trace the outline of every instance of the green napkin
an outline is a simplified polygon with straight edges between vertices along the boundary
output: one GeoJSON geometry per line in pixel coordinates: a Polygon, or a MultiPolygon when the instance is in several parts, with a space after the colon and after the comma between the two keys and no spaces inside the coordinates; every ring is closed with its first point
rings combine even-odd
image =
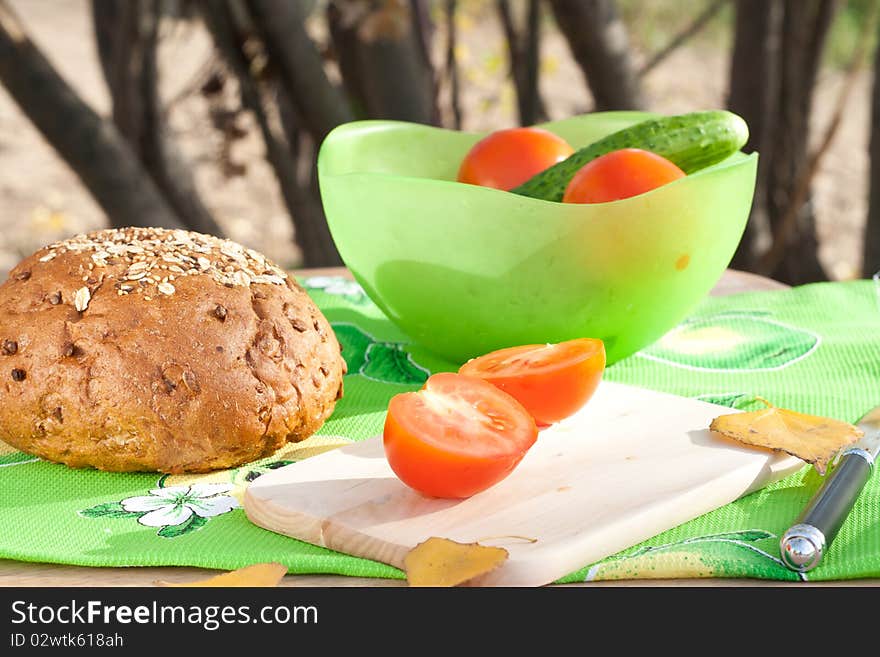
{"type": "MultiPolygon", "coordinates": [[[[239,505],[246,484],[267,471],[351,441],[380,434],[388,401],[395,393],[418,388],[431,372],[458,369],[413,344],[378,310],[357,284],[338,278],[315,277],[302,281],[333,325],[349,367],[344,396],[331,419],[308,441],[286,447],[271,457],[236,469],[203,475],[110,474],[44,462],[0,443],[0,558],[97,566],[197,566],[227,570],[258,562],[278,561],[287,565],[291,573],[329,573],[373,577],[403,577],[401,572],[387,565],[344,555],[268,532],[249,523],[239,505]]],[[[757,408],[756,395],[779,406],[854,422],[880,401],[880,302],[872,281],[813,284],[794,289],[706,299],[690,317],[654,345],[608,369],[605,378],[743,409],[757,408]]],[[[822,480],[810,467],[786,479],[563,578],[563,582],[620,578],[739,577],[798,579],[778,560],[778,536],[794,520],[822,480]]],[[[807,575],[812,580],[880,577],[880,477],[874,476],[820,566],[807,575]]]]}

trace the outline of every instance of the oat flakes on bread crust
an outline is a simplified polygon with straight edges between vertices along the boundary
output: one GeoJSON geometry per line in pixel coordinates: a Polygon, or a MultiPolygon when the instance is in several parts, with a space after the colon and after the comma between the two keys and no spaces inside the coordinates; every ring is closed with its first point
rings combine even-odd
{"type": "Polygon", "coordinates": [[[143,228],[101,230],[48,246],[19,263],[0,287],[0,439],[21,450],[75,467],[89,466],[114,471],[200,472],[231,467],[271,454],[288,441],[304,440],[323,424],[341,396],[345,366],[336,337],[323,314],[295,281],[257,252],[230,241],[187,231],[143,228]]]}

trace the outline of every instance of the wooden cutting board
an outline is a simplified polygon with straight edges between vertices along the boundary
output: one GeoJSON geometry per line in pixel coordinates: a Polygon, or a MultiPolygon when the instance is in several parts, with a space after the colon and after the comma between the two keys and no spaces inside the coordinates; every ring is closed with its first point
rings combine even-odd
{"type": "Polygon", "coordinates": [[[605,381],[581,412],[546,430],[511,475],[493,487],[464,501],[427,499],[399,482],[385,460],[381,437],[345,446],[260,476],[246,490],[244,508],[250,520],[261,527],[330,549],[403,567],[404,557],[412,547],[432,536],[504,547],[510,553],[505,565],[473,582],[479,585],[535,586],[550,583],[565,575],[723,505],[803,467],[804,463],[794,457],[743,447],[707,431],[713,417],[732,412],[730,408],[605,381]]]}

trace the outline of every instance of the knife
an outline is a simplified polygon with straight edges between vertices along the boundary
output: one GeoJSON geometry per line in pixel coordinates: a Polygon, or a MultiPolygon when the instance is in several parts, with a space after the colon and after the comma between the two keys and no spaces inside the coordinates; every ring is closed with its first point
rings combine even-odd
{"type": "Polygon", "coordinates": [[[782,560],[789,569],[801,573],[806,572],[816,567],[831,544],[863,488],[870,477],[880,450],[880,405],[866,414],[857,425],[864,433],[862,438],[842,451],[838,464],[825,480],[794,525],[783,534],[780,540],[780,551],[782,560]]]}

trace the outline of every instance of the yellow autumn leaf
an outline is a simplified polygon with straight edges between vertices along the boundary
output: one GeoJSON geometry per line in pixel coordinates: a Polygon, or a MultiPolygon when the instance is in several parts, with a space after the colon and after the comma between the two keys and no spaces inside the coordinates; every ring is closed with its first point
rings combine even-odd
{"type": "Polygon", "coordinates": [[[483,60],[484,71],[490,75],[496,75],[503,67],[507,66],[507,60],[503,53],[499,51],[495,51],[486,55],[483,60]]]}
{"type": "Polygon", "coordinates": [[[758,411],[725,415],[715,418],[710,425],[711,430],[741,443],[785,452],[814,465],[820,474],[824,475],[829,462],[844,447],[858,440],[864,433],[853,425],[833,419],[805,414],[775,407],[761,399],[769,407],[758,411]]]}
{"type": "Polygon", "coordinates": [[[456,24],[457,28],[461,30],[466,32],[472,30],[474,27],[474,20],[469,14],[462,12],[456,12],[456,24]]]}
{"type": "Polygon", "coordinates": [[[159,586],[172,587],[276,587],[287,572],[287,567],[277,563],[261,563],[252,565],[193,582],[183,583],[174,583],[159,581],[155,583],[159,586]]]}
{"type": "Polygon", "coordinates": [[[547,75],[554,75],[560,69],[560,62],[559,58],[551,54],[552,55],[547,55],[541,58],[540,63],[540,73],[547,75]]]}
{"type": "Polygon", "coordinates": [[[508,558],[508,551],[498,547],[484,546],[477,543],[462,544],[445,538],[432,537],[410,550],[404,559],[404,567],[409,585],[415,587],[450,587],[460,585],[497,568],[508,558]]]}

